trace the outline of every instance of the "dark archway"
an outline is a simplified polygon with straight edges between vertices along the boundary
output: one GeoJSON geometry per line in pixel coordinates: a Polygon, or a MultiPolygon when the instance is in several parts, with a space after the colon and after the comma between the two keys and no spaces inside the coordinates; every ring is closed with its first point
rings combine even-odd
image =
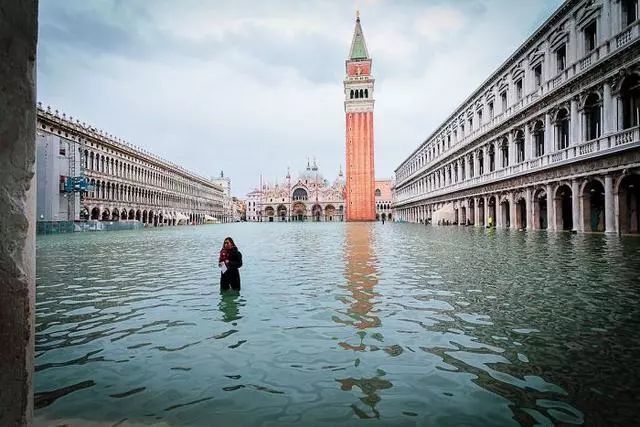
{"type": "Polygon", "coordinates": [[[516,213],[515,224],[517,229],[526,229],[528,225],[527,222],[527,211],[526,200],[522,197],[517,200],[516,205],[516,213]]]}
{"type": "Polygon", "coordinates": [[[621,111],[620,124],[623,129],[634,127],[639,125],[638,121],[640,113],[640,78],[635,74],[631,74],[623,80],[620,90],[620,99],[621,111]]]}
{"type": "Polygon", "coordinates": [[[619,223],[620,233],[631,234],[640,234],[640,175],[628,175],[621,180],[618,190],[619,216],[619,223]]]}
{"type": "Polygon", "coordinates": [[[501,226],[503,228],[510,228],[511,225],[510,204],[509,200],[505,199],[500,205],[501,213],[501,219],[502,221],[501,226]]]}
{"type": "Polygon", "coordinates": [[[102,221],[109,221],[110,219],[110,211],[107,209],[105,209],[102,213],[102,218],[101,216],[102,221]]]}
{"type": "Polygon", "coordinates": [[[556,220],[556,230],[573,230],[572,200],[572,193],[571,189],[568,185],[564,184],[559,186],[556,192],[555,202],[556,220]]]}
{"type": "Polygon", "coordinates": [[[534,222],[533,227],[537,229],[548,229],[547,194],[543,189],[539,189],[534,193],[533,202],[533,206],[534,222]]]}
{"type": "Polygon", "coordinates": [[[582,206],[583,210],[582,215],[582,220],[584,227],[584,231],[589,232],[605,232],[605,193],[603,184],[597,180],[590,180],[584,187],[582,194],[582,206]]]}
{"type": "Polygon", "coordinates": [[[91,210],[91,220],[99,220],[100,218],[100,212],[99,208],[95,207],[91,210]]]}
{"type": "Polygon", "coordinates": [[[488,200],[488,211],[487,226],[492,227],[496,227],[496,198],[495,196],[491,196],[488,200]]]}

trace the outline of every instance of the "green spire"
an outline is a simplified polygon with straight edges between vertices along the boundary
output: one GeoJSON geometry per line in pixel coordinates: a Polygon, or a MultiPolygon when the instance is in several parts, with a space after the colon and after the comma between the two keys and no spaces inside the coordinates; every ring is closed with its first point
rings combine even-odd
{"type": "Polygon", "coordinates": [[[356,23],[354,34],[350,51],[349,59],[353,60],[364,59],[368,59],[369,57],[368,51],[366,45],[360,22],[359,14],[357,14],[356,23]]]}

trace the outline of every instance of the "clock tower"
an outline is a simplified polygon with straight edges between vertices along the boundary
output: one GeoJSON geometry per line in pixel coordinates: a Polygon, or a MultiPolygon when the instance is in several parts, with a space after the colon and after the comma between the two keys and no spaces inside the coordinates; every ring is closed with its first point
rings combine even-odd
{"type": "Polygon", "coordinates": [[[345,187],[346,215],[346,221],[375,221],[375,202],[374,145],[373,122],[374,101],[373,97],[374,85],[374,80],[371,74],[372,61],[369,55],[361,27],[359,13],[357,13],[354,33],[349,56],[346,62],[346,77],[344,81],[346,128],[346,183],[345,187]]]}

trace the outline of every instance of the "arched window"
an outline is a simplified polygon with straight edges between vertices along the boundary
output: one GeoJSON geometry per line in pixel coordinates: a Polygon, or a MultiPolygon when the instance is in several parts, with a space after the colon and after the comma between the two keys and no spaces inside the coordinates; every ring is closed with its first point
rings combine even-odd
{"type": "Polygon", "coordinates": [[[484,173],[484,153],[482,149],[480,150],[479,150],[477,155],[478,157],[478,161],[479,175],[483,175],[484,173]]]}
{"type": "Polygon", "coordinates": [[[368,89],[365,89],[364,92],[365,98],[368,98],[368,89]]]}
{"type": "Polygon", "coordinates": [[[376,189],[375,191],[375,195],[376,197],[380,197],[381,196],[381,192],[380,189],[376,189]]]}
{"type": "Polygon", "coordinates": [[[537,121],[534,126],[533,131],[533,136],[535,151],[535,157],[539,157],[545,154],[544,125],[542,121],[537,121]]]}
{"type": "Polygon", "coordinates": [[[302,188],[298,188],[294,190],[293,195],[293,200],[307,200],[308,196],[306,191],[302,188]]]}
{"type": "Polygon", "coordinates": [[[493,144],[490,144],[489,147],[488,151],[489,161],[489,171],[492,172],[495,170],[495,149],[493,144]]]}
{"type": "Polygon", "coordinates": [[[622,0],[621,3],[622,18],[622,22],[623,28],[631,24],[637,20],[638,13],[637,12],[638,4],[638,0],[622,0]]]}
{"type": "Polygon", "coordinates": [[[623,129],[627,129],[639,125],[640,105],[640,79],[636,74],[629,76],[623,81],[620,92],[620,99],[622,106],[622,122],[621,124],[623,129]]]}
{"type": "Polygon", "coordinates": [[[566,108],[561,108],[558,112],[556,116],[556,120],[555,124],[556,130],[556,145],[559,150],[566,149],[569,145],[569,114],[566,108]]]}
{"type": "Polygon", "coordinates": [[[355,99],[358,99],[359,97],[359,91],[357,90],[355,90],[355,99]]]}
{"type": "Polygon", "coordinates": [[[500,148],[501,148],[502,162],[502,167],[508,167],[509,165],[509,146],[507,138],[503,138],[500,148]]]}
{"type": "Polygon", "coordinates": [[[354,97],[354,91],[355,90],[351,89],[350,94],[350,99],[353,99],[354,97]]]}
{"type": "Polygon", "coordinates": [[[520,163],[524,161],[525,159],[525,144],[524,135],[523,131],[519,130],[518,132],[517,130],[515,137],[516,159],[516,163],[520,163]]]}
{"type": "Polygon", "coordinates": [[[601,105],[599,96],[592,92],[585,101],[584,112],[584,125],[585,127],[584,132],[585,140],[589,141],[597,138],[600,136],[601,128],[600,122],[601,112],[601,105]]]}
{"type": "Polygon", "coordinates": [[[364,98],[364,93],[363,89],[360,89],[360,98],[364,98]]]}

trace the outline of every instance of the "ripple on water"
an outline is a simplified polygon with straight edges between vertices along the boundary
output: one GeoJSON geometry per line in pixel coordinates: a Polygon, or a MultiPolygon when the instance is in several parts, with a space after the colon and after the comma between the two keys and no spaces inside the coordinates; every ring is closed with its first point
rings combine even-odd
{"type": "Polygon", "coordinates": [[[352,425],[363,419],[377,419],[381,425],[475,425],[634,424],[637,410],[632,391],[640,388],[635,356],[640,350],[640,340],[632,319],[640,318],[639,294],[640,248],[638,241],[598,236],[552,235],[450,227],[438,228],[401,224],[288,223],[284,224],[227,224],[37,238],[36,359],[35,388],[37,419],[71,419],[105,424],[232,425],[288,424],[293,425],[352,425]],[[231,234],[245,256],[241,293],[219,295],[216,259],[222,238],[231,234]]]}

